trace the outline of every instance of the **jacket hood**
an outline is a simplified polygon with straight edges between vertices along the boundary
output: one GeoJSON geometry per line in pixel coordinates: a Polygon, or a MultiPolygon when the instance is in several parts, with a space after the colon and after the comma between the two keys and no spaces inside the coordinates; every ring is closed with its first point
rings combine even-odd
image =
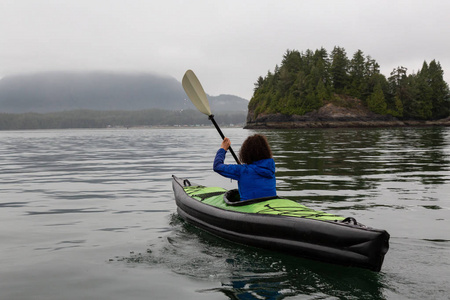
{"type": "Polygon", "coordinates": [[[258,175],[269,178],[273,177],[275,173],[275,163],[273,159],[269,158],[270,159],[265,159],[257,161],[249,165],[248,166],[252,168],[258,175]]]}

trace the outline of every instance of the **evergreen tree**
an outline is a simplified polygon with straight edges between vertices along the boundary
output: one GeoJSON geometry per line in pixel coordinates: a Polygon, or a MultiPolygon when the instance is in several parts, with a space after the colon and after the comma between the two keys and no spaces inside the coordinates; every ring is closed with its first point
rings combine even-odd
{"type": "Polygon", "coordinates": [[[403,100],[407,94],[406,90],[408,89],[406,77],[407,79],[407,68],[402,66],[393,69],[388,80],[388,96],[386,100],[388,106],[388,110],[390,114],[396,117],[403,117],[403,100]]]}
{"type": "Polygon", "coordinates": [[[323,81],[319,81],[316,88],[316,92],[317,104],[316,103],[317,108],[319,108],[324,105],[325,100],[329,99],[329,93],[327,90],[323,81]]]}
{"type": "Polygon", "coordinates": [[[362,51],[358,50],[353,56],[353,57],[349,64],[349,82],[350,80],[349,93],[350,95],[356,98],[361,98],[363,92],[365,88],[366,83],[365,70],[365,59],[362,51]]]}
{"type": "Polygon", "coordinates": [[[296,51],[287,50],[283,57],[282,64],[279,70],[280,74],[279,81],[280,90],[282,95],[285,96],[294,82],[299,71],[301,67],[301,62],[302,64],[300,53],[296,51]]]}
{"type": "Polygon", "coordinates": [[[443,78],[443,71],[439,63],[434,60],[430,62],[428,70],[428,80],[431,90],[432,114],[432,119],[437,119],[445,117],[449,115],[450,111],[449,87],[443,78]]]}
{"type": "Polygon", "coordinates": [[[384,82],[385,78],[380,73],[379,66],[377,62],[369,56],[367,56],[364,68],[364,74],[365,82],[361,96],[361,100],[366,101],[368,97],[372,94],[377,83],[380,82],[385,93],[387,89],[387,82],[384,82]]]}
{"type": "Polygon", "coordinates": [[[347,55],[344,48],[339,47],[335,46],[331,54],[331,61],[330,72],[333,84],[334,91],[337,93],[344,93],[348,83],[348,76],[347,72],[349,63],[348,60],[347,55]]]}
{"type": "Polygon", "coordinates": [[[372,94],[371,94],[367,100],[367,104],[369,109],[373,112],[377,113],[378,114],[386,114],[387,110],[387,107],[383,91],[381,86],[381,82],[377,83],[372,94]]]}
{"type": "Polygon", "coordinates": [[[428,64],[424,61],[422,68],[417,75],[416,85],[418,93],[417,94],[417,106],[415,110],[415,117],[422,119],[428,119],[432,117],[432,110],[433,106],[432,99],[432,91],[431,87],[429,83],[429,69],[428,64]]]}
{"type": "Polygon", "coordinates": [[[261,87],[262,89],[262,87],[264,83],[264,78],[261,76],[259,76],[257,82],[253,85],[255,86],[254,88],[254,92],[258,91],[261,87]]]}
{"type": "Polygon", "coordinates": [[[395,107],[393,111],[390,113],[395,117],[403,117],[403,104],[400,98],[400,96],[396,95],[394,99],[395,107]]]}
{"type": "Polygon", "coordinates": [[[418,91],[416,82],[417,82],[417,75],[409,75],[402,80],[401,87],[399,90],[399,98],[401,99],[403,106],[403,117],[406,119],[416,118],[416,111],[419,107],[418,103],[417,98],[418,91]]]}
{"type": "Polygon", "coordinates": [[[303,110],[302,109],[303,105],[302,104],[306,96],[306,91],[307,87],[306,80],[306,76],[304,72],[300,71],[297,75],[297,77],[293,85],[290,90],[289,98],[288,103],[288,107],[287,111],[289,115],[290,114],[295,110],[295,114],[304,114],[303,110]]]}
{"type": "Polygon", "coordinates": [[[380,67],[378,63],[373,59],[372,60],[371,56],[367,56],[365,66],[365,75],[366,77],[370,77],[376,74],[379,74],[380,72],[380,67]]]}

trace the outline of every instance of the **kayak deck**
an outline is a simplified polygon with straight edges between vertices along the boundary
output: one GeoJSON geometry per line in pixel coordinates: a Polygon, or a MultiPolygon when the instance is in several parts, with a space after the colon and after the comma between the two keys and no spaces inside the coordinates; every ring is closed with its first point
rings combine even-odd
{"type": "Polygon", "coordinates": [[[226,210],[248,213],[279,215],[304,218],[327,221],[343,221],[345,218],[321,211],[318,211],[307,207],[293,200],[280,198],[272,199],[267,200],[247,205],[235,206],[227,204],[224,200],[224,195],[228,191],[220,187],[207,187],[199,185],[187,186],[183,187],[186,194],[197,200],[209,205],[226,210]]]}

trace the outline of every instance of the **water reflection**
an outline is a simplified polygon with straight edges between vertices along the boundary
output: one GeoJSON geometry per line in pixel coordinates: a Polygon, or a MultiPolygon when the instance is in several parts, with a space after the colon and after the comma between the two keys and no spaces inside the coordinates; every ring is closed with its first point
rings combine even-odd
{"type": "Polygon", "coordinates": [[[447,181],[450,162],[448,150],[449,142],[448,131],[441,127],[431,128],[363,129],[302,130],[264,131],[270,141],[275,155],[279,194],[297,198],[303,201],[308,200],[314,202],[358,201],[377,196],[380,184],[384,182],[409,182],[418,180],[420,184],[433,186],[443,184],[447,181]]]}

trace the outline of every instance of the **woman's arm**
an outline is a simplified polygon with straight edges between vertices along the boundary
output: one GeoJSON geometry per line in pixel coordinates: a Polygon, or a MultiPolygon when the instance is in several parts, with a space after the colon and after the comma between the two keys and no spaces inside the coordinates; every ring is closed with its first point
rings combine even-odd
{"type": "Polygon", "coordinates": [[[237,180],[239,180],[240,176],[240,172],[241,166],[239,165],[230,165],[224,164],[225,156],[229,147],[231,143],[229,139],[228,138],[224,138],[222,142],[221,147],[217,152],[214,161],[213,166],[213,170],[223,176],[229,178],[237,180]]]}

